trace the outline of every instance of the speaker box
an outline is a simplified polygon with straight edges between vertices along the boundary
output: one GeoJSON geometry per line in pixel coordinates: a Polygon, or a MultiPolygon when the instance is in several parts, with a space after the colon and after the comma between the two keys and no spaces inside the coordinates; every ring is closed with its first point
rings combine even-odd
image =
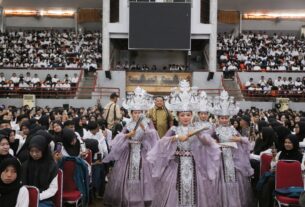
{"type": "Polygon", "coordinates": [[[68,111],[69,109],[69,104],[63,104],[63,108],[68,111]]]}
{"type": "Polygon", "coordinates": [[[111,74],[111,72],[109,71],[105,71],[105,77],[109,79],[112,79],[111,74]]]}
{"type": "Polygon", "coordinates": [[[212,80],[214,76],[214,72],[209,72],[207,77],[207,81],[212,80]]]}

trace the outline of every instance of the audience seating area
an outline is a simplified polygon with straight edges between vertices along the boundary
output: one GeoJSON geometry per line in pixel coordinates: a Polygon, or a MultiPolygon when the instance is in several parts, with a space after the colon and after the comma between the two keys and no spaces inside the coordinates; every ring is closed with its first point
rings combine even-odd
{"type": "Polygon", "coordinates": [[[6,71],[0,70],[0,97],[22,97],[23,94],[33,94],[40,98],[73,98],[75,95],[81,79],[83,74],[83,70],[64,71],[49,70],[16,70],[10,73],[6,71]]]}
{"type": "Polygon", "coordinates": [[[88,32],[76,34],[74,31],[62,31],[64,32],[49,30],[45,30],[43,31],[15,31],[0,33],[0,67],[9,68],[55,68],[59,67],[70,68],[83,68],[88,69],[93,68],[97,69],[99,64],[102,62],[101,48],[102,34],[99,32],[88,32]]]}
{"type": "Polygon", "coordinates": [[[225,33],[218,35],[218,41],[217,45],[219,66],[223,71],[227,70],[232,71],[240,70],[238,71],[282,71],[286,72],[293,71],[301,71],[305,70],[305,42],[304,38],[299,38],[293,35],[287,35],[277,34],[269,35],[266,33],[259,33],[247,32],[240,35],[239,36],[225,33]]]}
{"type": "Polygon", "coordinates": [[[251,77],[248,81],[241,83],[240,82],[240,87],[244,94],[244,96],[251,96],[262,97],[266,96],[279,97],[304,97],[305,95],[305,76],[301,78],[302,77],[291,78],[293,77],[285,76],[279,76],[273,80],[269,77],[270,78],[265,78],[265,76],[261,76],[259,80],[255,80],[255,79],[251,77]]]}

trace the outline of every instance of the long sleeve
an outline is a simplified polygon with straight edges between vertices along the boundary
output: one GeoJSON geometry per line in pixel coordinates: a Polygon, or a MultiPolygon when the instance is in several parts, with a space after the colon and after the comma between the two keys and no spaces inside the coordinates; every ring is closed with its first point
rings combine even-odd
{"type": "MultiPolygon", "coordinates": [[[[125,137],[126,135],[122,132],[117,135],[116,136],[112,141],[111,146],[111,151],[103,160],[104,163],[107,163],[111,161],[115,161],[118,160],[125,151],[126,150],[128,150],[128,141],[125,137]]],[[[124,130],[122,131],[127,131],[125,130],[124,130]]]]}
{"type": "Polygon", "coordinates": [[[160,178],[162,175],[165,169],[168,165],[169,161],[174,159],[175,158],[174,154],[177,148],[177,142],[173,142],[172,140],[172,136],[175,135],[174,131],[170,130],[169,130],[163,138],[157,141],[157,142],[152,149],[148,152],[147,157],[148,162],[150,162],[153,166],[152,172],[152,176],[156,178],[160,178]]]}
{"type": "Polygon", "coordinates": [[[100,140],[99,143],[99,150],[101,154],[102,152],[102,157],[106,157],[104,156],[108,155],[108,150],[105,138],[104,138],[100,140]]]}
{"type": "Polygon", "coordinates": [[[51,182],[48,189],[40,193],[40,200],[43,200],[53,197],[56,193],[58,189],[58,177],[57,174],[51,182]]]}
{"type": "Polygon", "coordinates": [[[278,152],[275,158],[275,160],[272,159],[271,163],[270,164],[271,168],[269,169],[274,170],[275,170],[277,162],[278,162],[280,154],[281,154],[281,150],[280,152],[278,152]]]}
{"type": "Polygon", "coordinates": [[[16,206],[14,207],[28,207],[29,205],[29,193],[26,187],[24,186],[20,188],[17,199],[16,206]]]}

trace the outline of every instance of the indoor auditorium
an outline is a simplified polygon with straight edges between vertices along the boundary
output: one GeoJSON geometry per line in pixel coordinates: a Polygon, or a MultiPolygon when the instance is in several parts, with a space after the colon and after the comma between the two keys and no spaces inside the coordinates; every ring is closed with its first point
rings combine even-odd
{"type": "Polygon", "coordinates": [[[305,207],[305,0],[78,0],[0,0],[0,207],[227,207],[305,207]]]}

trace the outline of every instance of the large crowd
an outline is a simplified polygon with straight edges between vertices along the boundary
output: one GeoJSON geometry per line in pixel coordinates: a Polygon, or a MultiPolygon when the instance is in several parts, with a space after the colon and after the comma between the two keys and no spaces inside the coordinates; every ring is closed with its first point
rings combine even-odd
{"type": "MultiPolygon", "coordinates": [[[[172,145],[178,149],[183,146],[170,144],[179,138],[179,143],[184,143],[184,135],[168,137],[171,130],[178,129],[180,125],[186,122],[187,111],[174,114],[172,110],[165,107],[164,100],[161,96],[157,96],[154,103],[148,111],[146,115],[149,119],[136,124],[135,120],[139,119],[142,109],[137,109],[137,102],[133,103],[135,107],[128,110],[117,103],[118,95],[111,94],[109,103],[103,108],[99,102],[94,106],[87,108],[38,107],[32,108],[25,106],[18,108],[14,106],[0,106],[0,171],[1,175],[0,190],[2,197],[6,198],[4,206],[26,206],[28,193],[21,185],[15,186],[15,195],[2,194],[9,187],[3,189],[3,183],[7,182],[6,186],[14,185],[15,181],[5,180],[7,174],[11,171],[17,175],[14,179],[18,181],[22,180],[24,185],[35,185],[40,190],[40,202],[52,207],[52,200],[58,188],[56,169],[62,166],[61,161],[74,158],[78,164],[88,169],[88,175],[93,176],[91,181],[93,188],[89,191],[98,199],[104,196],[105,200],[110,206],[119,199],[115,195],[114,190],[123,190],[120,194],[127,189],[116,185],[118,181],[123,185],[133,185],[132,181],[124,183],[124,178],[116,175],[128,176],[126,179],[138,179],[128,177],[137,175],[128,174],[128,169],[135,173],[137,169],[127,168],[131,164],[137,167],[136,156],[128,162],[128,153],[137,153],[137,143],[142,142],[144,152],[149,149],[155,136],[160,136],[159,144],[155,143],[154,151],[160,146],[163,150],[161,143],[170,148],[155,157],[148,153],[148,159],[157,161],[171,152],[172,145]],[[140,133],[133,130],[137,125],[146,132],[140,133]],[[88,161],[88,154],[92,152],[92,162],[88,161]],[[14,157],[20,159],[21,165],[14,157]],[[114,159],[116,164],[109,162],[114,159]],[[127,145],[124,140],[130,140],[127,145]],[[152,122],[150,126],[148,120],[152,122]],[[168,138],[171,142],[167,143],[168,138]]],[[[271,206],[273,188],[270,182],[260,183],[259,167],[261,153],[270,153],[277,149],[278,154],[273,154],[274,163],[286,157],[275,157],[283,151],[293,159],[298,155],[302,162],[302,155],[297,153],[298,147],[294,141],[303,143],[305,136],[305,112],[289,110],[280,112],[276,109],[265,110],[252,107],[246,110],[239,110],[237,114],[230,117],[215,114],[204,111],[195,113],[191,116],[194,124],[207,127],[217,132],[219,126],[227,126],[239,134],[234,142],[239,143],[242,137],[242,150],[249,142],[249,161],[255,173],[246,174],[251,178],[254,194],[261,206],[271,206]],[[262,189],[272,189],[262,194],[255,186],[259,181],[262,189]],[[293,143],[293,153],[285,146],[288,141],[293,143]],[[227,125],[222,125],[225,117],[229,117],[227,125]]],[[[88,202],[89,196],[84,190],[85,184],[77,179],[76,184],[83,195],[83,201],[88,202]]],[[[241,195],[251,198],[252,194],[248,191],[241,195]]],[[[167,165],[159,160],[168,170],[175,165],[167,165]]],[[[146,170],[147,163],[143,160],[141,166],[146,170]]],[[[221,138],[216,138],[217,142],[221,142],[221,138]]],[[[272,167],[269,173],[275,173],[272,167]]],[[[145,201],[145,205],[150,205],[150,202],[145,201]]],[[[209,152],[214,154],[215,148],[209,152]]],[[[211,144],[204,142],[207,147],[211,144]]],[[[162,194],[162,197],[171,195],[162,194]]],[[[172,148],[177,154],[176,148],[172,148]]],[[[163,174],[156,174],[157,177],[163,174]]],[[[196,183],[202,182],[199,179],[196,183]]],[[[130,196],[134,193],[130,191],[130,196]]]]}
{"type": "Polygon", "coordinates": [[[274,80],[272,80],[272,78],[265,79],[265,77],[261,76],[260,80],[256,81],[255,82],[253,78],[251,78],[243,84],[245,90],[248,90],[249,94],[266,95],[270,95],[273,91],[277,91],[277,96],[278,94],[285,95],[292,95],[290,96],[304,94],[305,84],[305,77],[301,78],[302,77],[296,77],[294,81],[292,77],[283,77],[279,76],[274,80]]]}
{"type": "Polygon", "coordinates": [[[245,71],[301,71],[305,70],[305,40],[294,35],[274,34],[270,35],[264,32],[264,33],[245,32],[237,36],[232,34],[224,33],[218,35],[218,41],[217,45],[218,55],[218,61],[220,68],[224,71],[238,71],[236,70],[245,71]]]}
{"type": "Polygon", "coordinates": [[[83,68],[88,69],[92,68],[97,69],[102,61],[101,48],[102,34],[99,32],[88,32],[77,34],[72,31],[62,31],[45,30],[41,31],[13,31],[0,33],[0,67],[13,68],[55,68],[59,67],[72,68],[83,68]]]}

